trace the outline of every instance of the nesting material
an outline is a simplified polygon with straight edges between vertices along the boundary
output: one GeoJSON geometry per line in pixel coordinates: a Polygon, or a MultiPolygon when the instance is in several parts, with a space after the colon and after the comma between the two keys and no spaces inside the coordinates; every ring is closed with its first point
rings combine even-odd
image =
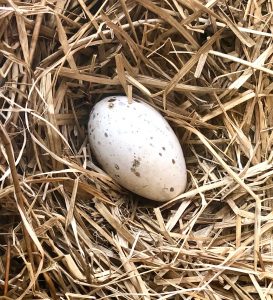
{"type": "Polygon", "coordinates": [[[214,1],[182,0],[88,1],[82,0],[42,1],[6,1],[0,8],[0,187],[0,293],[8,299],[266,299],[272,299],[273,257],[272,237],[273,219],[273,160],[272,31],[271,17],[272,1],[214,1]],[[139,97],[157,109],[169,122],[183,145],[189,175],[186,191],[165,204],[155,204],[125,191],[99,168],[90,150],[87,137],[87,124],[90,111],[94,104],[106,95],[126,94],[128,98],[139,97]]]}

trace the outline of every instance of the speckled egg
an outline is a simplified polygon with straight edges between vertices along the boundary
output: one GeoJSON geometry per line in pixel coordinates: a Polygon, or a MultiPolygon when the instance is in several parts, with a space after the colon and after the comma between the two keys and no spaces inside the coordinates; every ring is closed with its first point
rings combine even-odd
{"type": "Polygon", "coordinates": [[[105,98],[97,103],[93,108],[91,112],[88,127],[89,140],[92,151],[101,167],[116,181],[122,186],[135,193],[149,199],[159,201],[167,201],[175,197],[184,191],[187,179],[185,162],[182,150],[179,142],[174,132],[166,120],[152,107],[144,102],[135,99],[129,104],[127,96],[112,96],[105,98]]]}

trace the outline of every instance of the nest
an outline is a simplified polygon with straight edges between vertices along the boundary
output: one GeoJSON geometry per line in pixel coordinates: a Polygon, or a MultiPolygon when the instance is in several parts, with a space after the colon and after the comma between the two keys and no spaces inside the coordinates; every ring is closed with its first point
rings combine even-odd
{"type": "Polygon", "coordinates": [[[272,152],[273,134],[272,61],[273,57],[271,12],[273,3],[269,1],[138,0],[102,1],[69,0],[59,1],[2,1],[0,12],[0,117],[1,121],[0,176],[0,291],[5,299],[250,299],[271,299],[273,295],[272,282],[273,175],[272,152]],[[185,193],[166,203],[150,202],[124,190],[99,168],[90,151],[87,136],[87,123],[91,107],[105,95],[125,94],[143,99],[161,112],[175,130],[184,150],[188,172],[188,183],[185,193]]]}

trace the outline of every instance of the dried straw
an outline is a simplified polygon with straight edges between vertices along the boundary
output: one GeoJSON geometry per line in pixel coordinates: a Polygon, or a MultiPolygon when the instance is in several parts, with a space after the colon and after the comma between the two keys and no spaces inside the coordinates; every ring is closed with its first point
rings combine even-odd
{"type": "Polygon", "coordinates": [[[5,299],[99,299],[273,299],[273,151],[273,100],[272,67],[273,57],[271,13],[273,6],[272,1],[135,0],[103,1],[68,0],[60,1],[9,1],[0,1],[0,214],[0,294],[5,299]],[[159,110],[175,130],[183,146],[188,168],[188,184],[185,193],[166,203],[153,203],[125,191],[100,169],[94,160],[88,144],[86,126],[91,107],[104,96],[110,94],[127,94],[130,100],[134,97],[143,99],[159,110]]]}

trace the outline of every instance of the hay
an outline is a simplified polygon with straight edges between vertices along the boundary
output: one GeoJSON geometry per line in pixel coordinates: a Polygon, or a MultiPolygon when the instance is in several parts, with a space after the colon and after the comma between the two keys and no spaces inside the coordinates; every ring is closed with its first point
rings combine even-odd
{"type": "Polygon", "coordinates": [[[0,114],[1,123],[0,174],[1,179],[0,202],[0,291],[5,299],[250,299],[273,299],[273,258],[272,253],[273,201],[273,155],[272,36],[272,1],[212,1],[184,0],[158,1],[151,0],[121,1],[48,1],[1,1],[0,14],[0,114]],[[103,172],[92,158],[86,136],[86,125],[92,105],[104,96],[117,93],[142,98],[162,112],[175,130],[183,146],[188,168],[188,183],[186,192],[166,204],[149,202],[125,191],[103,172]]]}

